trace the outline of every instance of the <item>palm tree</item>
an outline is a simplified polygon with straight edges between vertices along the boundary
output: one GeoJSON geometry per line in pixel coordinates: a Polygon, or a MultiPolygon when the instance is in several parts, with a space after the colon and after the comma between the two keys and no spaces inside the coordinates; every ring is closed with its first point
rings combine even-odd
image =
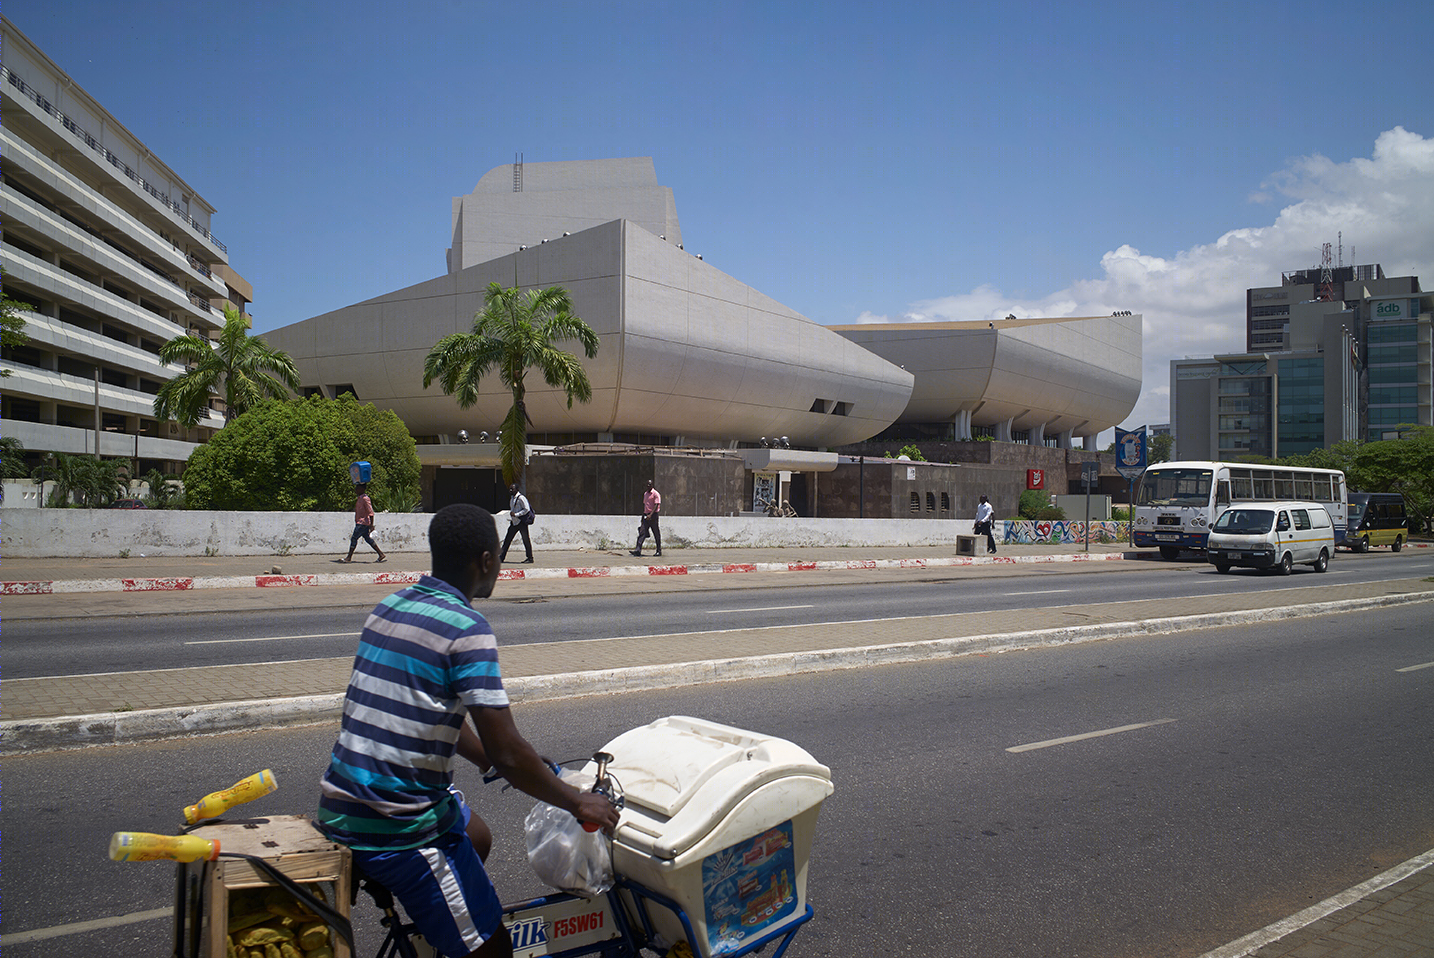
{"type": "Polygon", "coordinates": [[[501,383],[512,392],[513,404],[501,427],[500,453],[505,485],[520,481],[526,457],[526,431],[531,422],[526,410],[524,376],[531,366],[540,370],[547,385],[565,390],[569,409],[575,400],[586,403],[592,400],[592,388],[580,359],[555,347],[554,342],[577,340],[589,360],[598,354],[598,336],[585,322],[571,313],[572,305],[567,291],[561,287],[523,292],[515,288],[505,289],[495,282],[486,289],[484,308],[475,315],[471,333],[449,334],[432,347],[424,362],[424,388],[437,379],[445,394],[456,396],[460,408],[468,409],[477,401],[479,380],[496,368],[501,383]]]}
{"type": "Polygon", "coordinates": [[[174,419],[187,428],[193,427],[204,417],[211,396],[222,390],[226,405],[226,423],[265,398],[285,399],[300,388],[299,376],[291,358],[283,351],[272,349],[261,338],[249,336],[247,319],[231,306],[226,306],[224,326],[216,345],[201,336],[187,335],[177,337],[162,345],[159,354],[161,361],[193,364],[193,368],[162,386],[154,401],[154,413],[159,420],[174,419]]]}

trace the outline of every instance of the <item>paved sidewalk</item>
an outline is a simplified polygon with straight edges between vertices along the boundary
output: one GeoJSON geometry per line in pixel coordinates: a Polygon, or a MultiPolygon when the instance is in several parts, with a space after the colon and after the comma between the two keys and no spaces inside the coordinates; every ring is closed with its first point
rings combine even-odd
{"type": "Polygon", "coordinates": [[[1200,958],[1427,958],[1434,955],[1434,849],[1336,896],[1206,954],[1200,958]]]}
{"type": "MultiPolygon", "coordinates": [[[[361,556],[350,564],[326,555],[206,557],[115,557],[76,559],[11,559],[0,562],[0,595],[189,591],[200,589],[265,588],[348,585],[401,585],[415,581],[429,566],[427,553],[389,553],[384,563],[361,556]]],[[[508,561],[499,577],[504,580],[665,576],[701,574],[972,566],[1157,558],[1155,552],[1127,552],[1124,546],[1093,544],[1089,548],[1073,545],[1008,545],[998,555],[956,556],[949,547],[669,549],[663,557],[648,553],[638,558],[625,551],[547,550],[535,553],[535,562],[508,561]]]]}

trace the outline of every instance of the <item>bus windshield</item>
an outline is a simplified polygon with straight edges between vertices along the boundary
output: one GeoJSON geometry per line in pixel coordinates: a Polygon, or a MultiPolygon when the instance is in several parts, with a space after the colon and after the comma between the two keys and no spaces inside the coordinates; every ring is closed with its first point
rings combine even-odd
{"type": "Polygon", "coordinates": [[[1209,504],[1213,474],[1212,469],[1186,468],[1157,469],[1151,468],[1143,474],[1137,494],[1137,506],[1205,505],[1209,504]]]}

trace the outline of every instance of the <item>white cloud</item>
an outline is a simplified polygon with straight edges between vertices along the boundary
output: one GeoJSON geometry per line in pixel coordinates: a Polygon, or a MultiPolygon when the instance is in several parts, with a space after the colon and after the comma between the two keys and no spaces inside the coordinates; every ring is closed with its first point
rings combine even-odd
{"type": "Polygon", "coordinates": [[[1317,154],[1301,158],[1273,174],[1250,201],[1271,203],[1278,194],[1288,201],[1270,225],[1233,229],[1209,244],[1193,246],[1169,259],[1142,254],[1136,246],[1125,244],[1101,257],[1101,274],[1036,299],[1013,299],[987,284],[967,292],[913,303],[902,315],[890,317],[864,313],[856,322],[992,320],[1007,316],[1094,316],[1127,309],[1144,315],[1144,385],[1140,399],[1127,421],[1131,425],[1168,422],[1169,360],[1244,350],[1244,301],[1247,287],[1276,285],[1283,271],[1317,266],[1321,245],[1343,234],[1345,264],[1381,263],[1387,276],[1417,275],[1425,288],[1434,283],[1434,141],[1397,126],[1377,137],[1372,156],[1338,163],[1317,154]]]}

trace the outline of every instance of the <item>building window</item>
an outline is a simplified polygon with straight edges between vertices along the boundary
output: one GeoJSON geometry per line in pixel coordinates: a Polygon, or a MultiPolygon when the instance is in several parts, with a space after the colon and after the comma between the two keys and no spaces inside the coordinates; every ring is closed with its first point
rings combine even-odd
{"type": "Polygon", "coordinates": [[[919,515],[921,511],[921,507],[920,494],[913,491],[910,495],[910,515],[919,515]]]}
{"type": "Polygon", "coordinates": [[[934,492],[928,492],[926,495],[926,507],[928,513],[934,513],[936,510],[936,500],[934,492]]]}
{"type": "Polygon", "coordinates": [[[946,491],[941,494],[941,511],[945,513],[950,513],[950,502],[949,495],[946,491]]]}
{"type": "Polygon", "coordinates": [[[1368,341],[1371,345],[1393,343],[1402,343],[1417,342],[1417,327],[1413,324],[1391,323],[1387,324],[1371,324],[1368,330],[1368,341]]]}

